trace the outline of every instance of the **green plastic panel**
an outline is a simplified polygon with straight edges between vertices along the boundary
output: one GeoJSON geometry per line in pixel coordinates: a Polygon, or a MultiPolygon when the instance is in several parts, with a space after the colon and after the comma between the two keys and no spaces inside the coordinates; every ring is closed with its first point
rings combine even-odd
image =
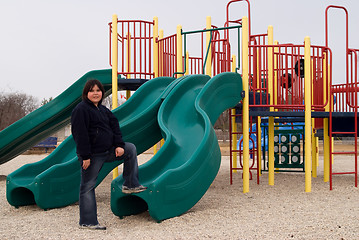
{"type": "Polygon", "coordinates": [[[111,79],[111,69],[104,70],[97,70],[88,72],[52,101],[29,114],[0,132],[0,165],[10,160],[19,155],[39,142],[57,131],[68,124],[70,120],[72,110],[81,100],[82,90],[87,80],[95,78],[101,81],[105,87],[106,95],[110,94],[112,80],[111,79]]]}
{"type": "Polygon", "coordinates": [[[239,74],[233,73],[223,73],[211,78],[204,75],[193,75],[186,77],[174,87],[163,102],[158,113],[158,122],[165,140],[164,145],[154,157],[139,168],[140,182],[149,188],[145,191],[140,193],[128,195],[122,193],[121,188],[123,181],[122,175],[115,179],[111,185],[111,208],[114,214],[121,217],[136,214],[148,210],[153,219],[159,221],[180,215],[194,206],[206,192],[217,175],[220,166],[221,158],[220,150],[213,126],[220,114],[227,109],[234,106],[241,100],[242,80],[239,74]]]}
{"type": "MultiPolygon", "coordinates": [[[[14,206],[21,206],[25,205],[36,204],[41,208],[46,209],[66,206],[78,201],[80,178],[80,166],[75,151],[75,144],[71,135],[57,148],[48,156],[39,162],[28,164],[11,173],[7,178],[7,199],[10,204],[14,206]]],[[[113,111],[119,121],[124,136],[124,140],[135,144],[139,154],[151,147],[162,138],[161,132],[156,119],[158,110],[163,100],[166,88],[172,88],[179,80],[167,77],[160,77],[147,82],[138,89],[129,100],[113,111]]],[[[110,171],[120,163],[116,163],[106,163],[102,169],[99,175],[97,184],[99,184],[110,171]]],[[[111,71],[106,71],[107,78],[99,78],[96,74],[90,77],[99,79],[103,84],[109,84],[111,77],[111,71]]],[[[76,83],[71,88],[75,85],[80,91],[71,91],[76,96],[71,97],[77,99],[82,93],[83,84],[76,83]]],[[[57,101],[60,106],[62,101],[57,101]]],[[[84,82],[81,78],[79,81],[84,82]]]]}

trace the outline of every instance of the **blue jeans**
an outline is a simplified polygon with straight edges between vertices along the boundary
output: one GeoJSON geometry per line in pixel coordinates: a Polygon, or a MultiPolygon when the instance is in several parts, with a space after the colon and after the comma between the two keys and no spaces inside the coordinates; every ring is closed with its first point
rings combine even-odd
{"type": "MultiPolygon", "coordinates": [[[[104,163],[107,162],[119,161],[124,160],[123,175],[124,181],[124,185],[131,188],[136,187],[140,185],[138,179],[138,168],[137,153],[135,145],[129,142],[125,142],[124,150],[124,154],[120,157],[116,157],[113,149],[104,153],[97,154],[93,154],[90,161],[90,165],[85,171],[81,166],[81,177],[80,190],[79,201],[80,219],[79,224],[94,225],[98,224],[97,215],[97,208],[95,194],[95,189],[98,175],[104,163]]],[[[79,156],[79,160],[82,167],[82,160],[79,156]]]]}

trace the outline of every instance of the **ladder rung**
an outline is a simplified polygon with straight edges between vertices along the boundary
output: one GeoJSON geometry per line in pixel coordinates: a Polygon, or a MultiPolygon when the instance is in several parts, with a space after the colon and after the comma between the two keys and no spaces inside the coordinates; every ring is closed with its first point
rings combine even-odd
{"type": "Polygon", "coordinates": [[[342,155],[351,154],[355,154],[358,152],[353,151],[355,152],[332,152],[332,154],[342,155]]]}
{"type": "Polygon", "coordinates": [[[243,170],[243,169],[234,168],[230,169],[232,170],[232,172],[243,170]]]}
{"type": "Polygon", "coordinates": [[[332,134],[342,134],[353,135],[357,133],[355,132],[332,132],[332,134]]]}
{"type": "Polygon", "coordinates": [[[236,134],[242,134],[242,132],[231,132],[231,134],[235,135],[236,134]]]}
{"type": "Polygon", "coordinates": [[[336,175],[349,174],[357,174],[354,172],[334,172],[336,173],[332,173],[332,175],[336,175]]]}
{"type": "Polygon", "coordinates": [[[234,152],[242,152],[244,150],[234,150],[232,149],[229,151],[234,152]]]}

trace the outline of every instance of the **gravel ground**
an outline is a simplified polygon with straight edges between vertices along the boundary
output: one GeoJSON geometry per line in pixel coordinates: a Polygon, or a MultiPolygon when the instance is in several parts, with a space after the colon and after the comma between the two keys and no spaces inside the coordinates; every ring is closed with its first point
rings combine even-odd
{"type": "MultiPolygon", "coordinates": [[[[329,184],[323,182],[322,157],[318,171],[318,178],[312,178],[312,193],[304,193],[304,173],[275,173],[275,186],[268,186],[268,176],[265,172],[260,178],[259,186],[254,179],[250,181],[250,193],[242,194],[242,181],[240,172],[235,174],[233,184],[229,185],[229,156],[223,156],[220,170],[215,180],[205,195],[192,209],[180,216],[163,221],[159,223],[153,220],[147,212],[141,214],[120,219],[111,212],[110,205],[110,186],[112,178],[112,173],[96,188],[99,221],[108,227],[106,231],[83,230],[78,228],[78,205],[76,204],[62,208],[45,211],[40,209],[36,206],[27,206],[16,209],[8,204],[5,194],[6,190],[5,176],[24,164],[42,159],[47,155],[22,155],[7,163],[0,166],[0,239],[359,239],[359,189],[354,186],[354,179],[353,175],[334,176],[334,189],[330,192],[329,184]]],[[[353,161],[344,156],[336,161],[337,170],[345,170],[349,167],[352,171],[353,161]]],[[[139,158],[140,164],[149,159],[152,154],[142,154],[139,158]]],[[[253,176],[256,179],[255,172],[253,176]]]]}

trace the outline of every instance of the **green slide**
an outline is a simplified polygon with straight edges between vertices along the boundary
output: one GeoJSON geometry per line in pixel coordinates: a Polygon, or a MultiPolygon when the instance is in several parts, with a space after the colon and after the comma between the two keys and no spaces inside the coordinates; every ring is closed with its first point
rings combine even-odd
{"type": "Polygon", "coordinates": [[[112,69],[107,69],[105,70],[98,70],[88,72],[57,97],[45,105],[24,117],[0,132],[0,165],[10,160],[19,155],[45,138],[49,136],[68,124],[69,123],[72,110],[81,100],[82,90],[87,80],[95,78],[101,81],[105,88],[107,96],[111,92],[112,76],[112,69]]]}
{"type": "Polygon", "coordinates": [[[227,72],[217,75],[211,79],[204,75],[193,75],[183,80],[175,86],[163,102],[157,116],[160,128],[165,139],[165,143],[158,153],[149,161],[139,167],[140,182],[149,188],[145,191],[140,193],[128,195],[121,193],[123,179],[121,175],[113,181],[111,187],[111,208],[114,214],[120,217],[136,214],[148,210],[153,219],[159,221],[183,214],[197,203],[205,193],[217,175],[220,166],[221,158],[220,150],[214,130],[213,125],[221,113],[228,108],[235,106],[241,100],[242,82],[240,74],[227,72]]]}
{"type": "MultiPolygon", "coordinates": [[[[7,178],[7,190],[6,188],[7,199],[10,204],[16,207],[25,205],[36,204],[41,208],[46,209],[66,206],[78,201],[80,178],[80,166],[77,159],[75,151],[75,144],[71,135],[57,148],[48,156],[39,162],[28,164],[11,173],[7,178]]],[[[156,120],[156,116],[159,108],[163,100],[171,87],[175,86],[181,79],[175,80],[168,77],[160,77],[147,82],[138,89],[129,100],[113,111],[119,121],[124,136],[124,140],[134,143],[137,148],[138,154],[143,152],[155,144],[162,138],[160,129],[156,120]]],[[[97,184],[99,184],[119,162],[114,163],[106,163],[100,173],[97,184]]],[[[108,72],[110,78],[111,72],[108,72]]]]}

